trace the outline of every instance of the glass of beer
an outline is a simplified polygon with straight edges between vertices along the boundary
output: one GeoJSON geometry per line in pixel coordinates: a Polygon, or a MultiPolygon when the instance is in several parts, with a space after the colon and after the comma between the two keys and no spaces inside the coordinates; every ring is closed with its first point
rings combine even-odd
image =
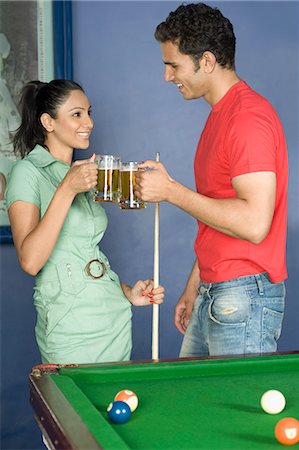
{"type": "Polygon", "coordinates": [[[142,200],[138,199],[134,193],[134,189],[136,181],[136,173],[138,169],[138,162],[121,162],[120,169],[120,198],[119,205],[120,209],[124,210],[143,209],[146,207],[146,203],[142,200]]]}
{"type": "Polygon", "coordinates": [[[96,155],[95,161],[97,165],[98,171],[98,179],[96,189],[94,195],[94,202],[111,202],[115,203],[119,202],[120,190],[120,182],[119,178],[120,164],[120,157],[115,155],[96,155]]]}

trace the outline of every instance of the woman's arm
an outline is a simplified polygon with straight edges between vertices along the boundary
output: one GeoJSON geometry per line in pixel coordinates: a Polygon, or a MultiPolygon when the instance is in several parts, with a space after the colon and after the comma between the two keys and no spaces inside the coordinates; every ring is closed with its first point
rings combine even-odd
{"type": "Polygon", "coordinates": [[[76,194],[80,192],[84,192],[88,191],[96,185],[97,179],[97,173],[96,164],[83,161],[71,167],[67,174],[58,187],[43,217],[40,220],[40,213],[39,209],[36,205],[22,201],[16,201],[10,206],[8,211],[13,235],[14,242],[20,264],[23,270],[31,275],[36,275],[45,264],[53,250],[66,217],[76,194]]]}

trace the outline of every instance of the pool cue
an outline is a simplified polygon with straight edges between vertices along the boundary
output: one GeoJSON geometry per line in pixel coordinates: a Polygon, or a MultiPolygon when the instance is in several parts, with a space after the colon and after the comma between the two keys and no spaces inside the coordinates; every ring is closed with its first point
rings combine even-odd
{"type": "MultiPolygon", "coordinates": [[[[160,203],[156,202],[155,207],[154,235],[154,273],[153,278],[154,284],[154,288],[157,288],[159,285],[159,204],[160,203]]],[[[159,304],[153,304],[152,319],[152,360],[159,360],[159,304]]],[[[159,162],[160,160],[160,154],[158,151],[156,154],[156,161],[159,162]]]]}

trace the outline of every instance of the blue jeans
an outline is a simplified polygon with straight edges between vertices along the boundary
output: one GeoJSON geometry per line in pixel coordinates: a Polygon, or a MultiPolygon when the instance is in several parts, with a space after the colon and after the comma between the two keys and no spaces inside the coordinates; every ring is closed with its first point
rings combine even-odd
{"type": "Polygon", "coordinates": [[[285,292],[285,283],[271,283],[266,273],[256,275],[246,276],[225,282],[211,283],[200,283],[198,293],[188,327],[185,333],[179,357],[193,356],[247,354],[273,352],[277,351],[277,341],[280,336],[284,312],[285,292]]]}

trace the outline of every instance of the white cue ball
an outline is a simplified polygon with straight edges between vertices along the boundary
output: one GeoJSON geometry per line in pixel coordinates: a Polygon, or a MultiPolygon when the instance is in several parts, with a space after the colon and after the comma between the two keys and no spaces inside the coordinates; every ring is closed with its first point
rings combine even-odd
{"type": "Polygon", "coordinates": [[[284,395],[279,391],[277,390],[269,390],[264,393],[261,398],[261,405],[264,411],[269,414],[277,414],[281,412],[285,408],[286,402],[284,395]]]}

